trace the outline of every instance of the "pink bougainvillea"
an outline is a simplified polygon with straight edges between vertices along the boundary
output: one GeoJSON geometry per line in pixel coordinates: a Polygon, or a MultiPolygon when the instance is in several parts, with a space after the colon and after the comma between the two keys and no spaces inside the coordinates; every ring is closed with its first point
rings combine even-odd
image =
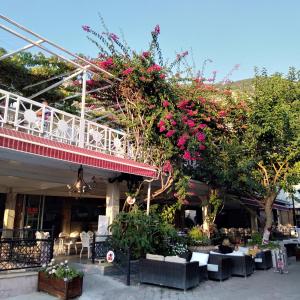
{"type": "Polygon", "coordinates": [[[149,73],[158,72],[162,70],[162,67],[156,64],[155,64],[151,66],[147,69],[147,73],[149,73]]]}
{"type": "Polygon", "coordinates": [[[124,75],[128,75],[133,72],[133,68],[130,67],[128,68],[121,73],[124,75]]]}
{"type": "Polygon", "coordinates": [[[201,132],[199,132],[199,134],[198,132],[196,136],[198,141],[201,142],[205,141],[205,134],[201,132]]]}
{"type": "Polygon", "coordinates": [[[187,150],[186,150],[183,155],[183,159],[187,160],[191,160],[192,158],[191,153],[187,150]]]}
{"type": "Polygon", "coordinates": [[[165,117],[167,120],[171,120],[173,117],[172,113],[168,113],[165,117]]]}
{"type": "Polygon", "coordinates": [[[167,107],[171,105],[170,104],[167,100],[164,100],[163,103],[163,107],[167,107]]]}
{"type": "Polygon", "coordinates": [[[166,137],[170,137],[174,135],[176,132],[176,130],[170,130],[166,133],[166,137]]]}
{"type": "Polygon", "coordinates": [[[184,146],[188,139],[188,136],[187,135],[183,135],[179,137],[177,144],[178,147],[183,146],[184,146]]]}

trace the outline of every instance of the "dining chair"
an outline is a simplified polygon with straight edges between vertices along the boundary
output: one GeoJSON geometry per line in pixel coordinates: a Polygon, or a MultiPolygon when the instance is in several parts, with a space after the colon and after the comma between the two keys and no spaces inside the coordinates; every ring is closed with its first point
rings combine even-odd
{"type": "Polygon", "coordinates": [[[80,237],[82,245],[82,248],[80,252],[80,259],[82,255],[82,253],[84,248],[87,248],[88,254],[88,258],[90,258],[91,245],[90,244],[91,240],[90,236],[86,231],[85,233],[84,231],[80,233],[80,237]]]}

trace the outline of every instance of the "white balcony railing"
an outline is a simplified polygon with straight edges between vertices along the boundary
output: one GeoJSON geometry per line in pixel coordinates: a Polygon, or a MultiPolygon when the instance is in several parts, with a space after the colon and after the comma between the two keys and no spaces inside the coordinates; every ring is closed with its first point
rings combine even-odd
{"type": "Polygon", "coordinates": [[[127,140],[124,132],[107,127],[88,120],[82,119],[79,117],[57,109],[23,97],[0,89],[0,127],[6,127],[64,143],[78,146],[84,148],[121,157],[131,158],[132,156],[130,147],[127,140]]]}

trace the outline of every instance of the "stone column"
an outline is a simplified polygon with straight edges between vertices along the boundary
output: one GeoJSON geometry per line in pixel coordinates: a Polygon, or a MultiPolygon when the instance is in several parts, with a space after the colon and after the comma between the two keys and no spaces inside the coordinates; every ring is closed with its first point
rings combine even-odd
{"type": "MultiPolygon", "coordinates": [[[[16,202],[17,194],[12,191],[10,188],[6,196],[5,209],[4,214],[3,225],[3,229],[14,229],[15,213],[16,202]]],[[[4,232],[3,237],[7,237],[5,238],[11,237],[13,232],[9,230],[4,232]]]]}
{"type": "Polygon", "coordinates": [[[258,225],[257,216],[255,214],[251,213],[250,213],[251,229],[252,233],[254,230],[255,232],[258,231],[258,225]]]}
{"type": "Polygon", "coordinates": [[[108,218],[108,224],[110,225],[118,214],[119,213],[120,205],[120,187],[118,182],[114,182],[116,183],[109,183],[107,184],[106,197],[106,215],[108,218]]]}

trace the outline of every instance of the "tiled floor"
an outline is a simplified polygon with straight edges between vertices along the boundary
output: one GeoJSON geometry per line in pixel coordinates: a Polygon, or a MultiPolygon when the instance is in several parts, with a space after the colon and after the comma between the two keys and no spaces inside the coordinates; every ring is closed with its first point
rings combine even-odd
{"type": "MultiPolygon", "coordinates": [[[[278,300],[300,300],[300,262],[296,262],[293,257],[290,261],[289,274],[282,274],[274,273],[273,269],[266,271],[257,271],[248,278],[233,277],[223,282],[206,281],[197,287],[186,292],[173,289],[159,287],[145,284],[139,285],[137,280],[133,280],[133,284],[129,287],[124,284],[124,277],[116,276],[105,276],[98,274],[89,274],[84,277],[84,291],[79,300],[97,299],[110,300],[145,300],[166,299],[173,300],[181,299],[186,300],[190,299],[213,300],[278,300]]],[[[9,298],[11,300],[44,300],[57,299],[48,295],[41,293],[32,294],[9,298]]]]}

